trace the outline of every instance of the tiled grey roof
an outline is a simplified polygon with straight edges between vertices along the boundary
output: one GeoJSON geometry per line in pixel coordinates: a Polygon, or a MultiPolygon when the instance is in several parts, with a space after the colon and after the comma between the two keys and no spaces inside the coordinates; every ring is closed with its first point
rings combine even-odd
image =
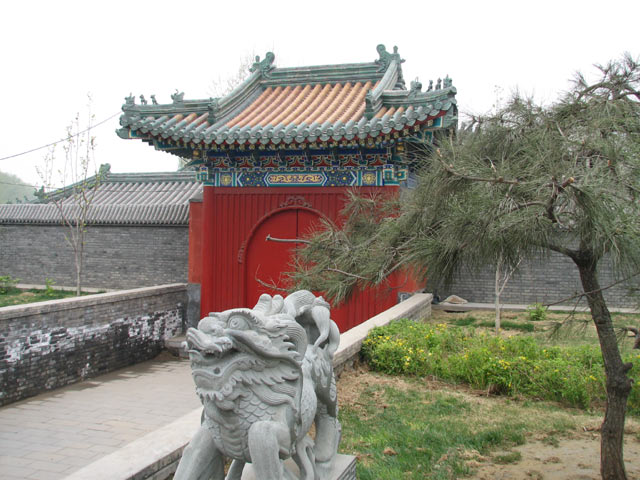
{"type": "MultiPolygon", "coordinates": [[[[98,187],[92,201],[88,216],[88,224],[129,225],[187,225],[189,217],[189,199],[198,194],[202,185],[196,181],[194,173],[169,172],[165,173],[122,174],[108,174],[98,187]]],[[[59,224],[62,216],[54,203],[41,203],[39,204],[14,204],[0,205],[0,224],[59,224]]],[[[70,196],[61,202],[65,216],[72,219],[78,208],[73,202],[70,196]]],[[[51,196],[64,196],[62,189],[51,196]]]]}

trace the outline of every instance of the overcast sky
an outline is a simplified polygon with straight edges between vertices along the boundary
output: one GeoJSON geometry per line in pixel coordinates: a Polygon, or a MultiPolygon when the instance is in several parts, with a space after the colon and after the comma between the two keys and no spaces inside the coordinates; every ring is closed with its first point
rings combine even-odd
{"type": "MultiPolygon", "coordinates": [[[[384,43],[390,52],[395,44],[404,60],[403,70],[406,83],[418,77],[426,87],[428,80],[449,75],[458,89],[457,102],[462,112],[482,113],[491,109],[501,90],[503,97],[516,88],[548,103],[566,88],[575,71],[592,72],[591,65],[619,57],[627,50],[634,56],[640,55],[640,4],[637,0],[577,1],[371,1],[179,1],[23,1],[4,2],[0,19],[0,83],[2,90],[0,125],[0,158],[26,151],[65,137],[65,129],[77,112],[86,113],[87,93],[91,93],[96,123],[118,113],[126,95],[156,95],[159,103],[171,103],[170,94],[179,89],[188,98],[209,98],[214,81],[235,74],[242,57],[274,51],[276,67],[375,61],[377,44],[384,43]]],[[[96,164],[110,163],[114,172],[176,170],[177,158],[139,142],[116,137],[118,115],[94,130],[97,139],[96,164]]],[[[42,184],[35,168],[42,165],[46,149],[0,161],[0,170],[20,176],[27,184],[42,184]]]]}

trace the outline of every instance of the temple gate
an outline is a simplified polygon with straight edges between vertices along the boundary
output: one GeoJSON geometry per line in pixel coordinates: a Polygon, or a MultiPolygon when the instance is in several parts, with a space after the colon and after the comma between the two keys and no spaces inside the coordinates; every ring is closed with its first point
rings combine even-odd
{"type": "MultiPolygon", "coordinates": [[[[411,186],[413,171],[418,167],[419,151],[432,145],[437,135],[455,128],[457,122],[456,91],[448,77],[422,91],[422,85],[416,80],[406,89],[401,67],[403,61],[396,50],[390,54],[383,45],[378,45],[379,58],[373,62],[309,67],[274,68],[272,52],[262,60],[257,57],[246,80],[225,97],[200,100],[185,100],[183,92],[172,94],[172,104],[147,104],[143,96],[139,105],[132,96],[126,99],[117,134],[123,138],[141,139],[159,149],[186,159],[204,185],[202,202],[192,202],[190,222],[190,282],[201,283],[201,312],[220,311],[240,305],[253,306],[261,293],[275,294],[288,287],[282,273],[287,271],[296,243],[280,241],[302,239],[317,227],[321,217],[339,224],[347,190],[357,188],[362,194],[395,192],[402,186],[411,186]]],[[[399,275],[380,288],[359,292],[341,308],[331,311],[342,332],[397,303],[399,292],[413,292],[421,286],[404,275],[399,275]]]]}

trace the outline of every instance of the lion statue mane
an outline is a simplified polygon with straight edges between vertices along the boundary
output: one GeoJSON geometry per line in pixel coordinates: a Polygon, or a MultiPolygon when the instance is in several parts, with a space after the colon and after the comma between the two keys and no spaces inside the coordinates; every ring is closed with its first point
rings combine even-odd
{"type": "Polygon", "coordinates": [[[337,452],[341,429],[337,416],[337,393],[332,361],[340,339],[339,329],[330,317],[329,303],[302,289],[285,297],[263,294],[253,309],[237,308],[218,313],[211,313],[187,332],[187,342],[196,391],[204,406],[201,426],[185,450],[175,475],[175,480],[241,480],[245,463],[252,463],[256,480],[320,480],[330,469],[337,452]],[[299,476],[283,464],[286,458],[292,458],[299,469],[299,476]],[[225,478],[224,473],[225,458],[234,459],[225,478]],[[315,441],[308,433],[315,422],[315,441]]]}

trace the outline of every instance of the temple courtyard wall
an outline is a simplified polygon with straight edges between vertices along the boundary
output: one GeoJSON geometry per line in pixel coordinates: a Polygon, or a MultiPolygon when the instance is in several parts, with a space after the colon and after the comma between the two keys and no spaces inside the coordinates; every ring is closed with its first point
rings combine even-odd
{"type": "MultiPolygon", "coordinates": [[[[189,225],[171,226],[96,225],[87,227],[82,286],[109,289],[125,289],[156,285],[187,282],[189,265],[189,225]]],[[[24,284],[44,285],[49,278],[58,286],[75,286],[75,267],[72,249],[65,239],[66,227],[58,225],[15,225],[5,224],[0,226],[0,275],[10,275],[24,284]]],[[[556,253],[547,256],[521,262],[519,269],[508,282],[501,296],[501,302],[516,304],[550,303],[569,298],[581,291],[577,269],[567,257],[556,253]]],[[[428,284],[426,289],[443,299],[452,293],[475,303],[494,303],[495,270],[489,266],[476,271],[463,269],[448,287],[428,284]]],[[[629,291],[639,286],[637,280],[618,284],[604,291],[609,308],[636,308],[639,302],[629,291]]],[[[605,259],[601,262],[599,274],[601,287],[605,287],[619,280],[613,273],[610,262],[605,259]]],[[[563,305],[574,305],[575,299],[563,301],[563,305]]]]}
{"type": "Polygon", "coordinates": [[[181,333],[184,327],[188,301],[187,284],[173,284],[150,287],[0,308],[0,406],[28,397],[153,358],[164,349],[165,340],[181,333]]]}
{"type": "MultiPolygon", "coordinates": [[[[168,226],[94,225],[87,227],[82,282],[83,286],[110,289],[124,289],[166,284],[187,282],[189,233],[188,225],[168,226]]],[[[44,285],[47,279],[53,280],[57,286],[74,286],[76,273],[73,250],[65,238],[68,228],[61,225],[16,225],[6,224],[0,226],[0,275],[10,275],[24,284],[44,285]]]]}
{"type": "MultiPolygon", "coordinates": [[[[546,304],[559,302],[563,305],[572,306],[576,304],[586,307],[586,300],[578,298],[569,298],[583,292],[576,265],[567,257],[555,252],[547,256],[522,261],[517,272],[508,281],[500,298],[502,304],[526,304],[541,303],[546,304]]],[[[463,268],[454,278],[451,284],[446,287],[428,284],[427,291],[432,292],[443,300],[452,293],[474,303],[494,303],[495,293],[495,268],[485,267],[476,271],[463,268]]],[[[631,292],[640,287],[637,276],[635,279],[617,284],[603,292],[609,308],[638,308],[640,297],[631,292]]],[[[615,275],[610,259],[604,258],[600,263],[598,274],[601,288],[607,287],[622,279],[615,275]]]]}

